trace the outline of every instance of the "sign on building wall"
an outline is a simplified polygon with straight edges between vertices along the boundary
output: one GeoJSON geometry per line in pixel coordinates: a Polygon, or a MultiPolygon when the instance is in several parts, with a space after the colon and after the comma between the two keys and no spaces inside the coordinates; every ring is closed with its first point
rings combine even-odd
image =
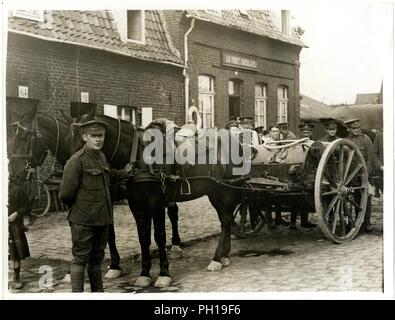
{"type": "Polygon", "coordinates": [[[81,92],[81,102],[85,103],[89,103],[89,93],[87,92],[81,92]]]}
{"type": "Polygon", "coordinates": [[[256,58],[244,55],[241,55],[237,53],[226,51],[222,51],[222,65],[231,66],[244,69],[253,70],[258,70],[258,61],[256,58]]]}
{"type": "Polygon", "coordinates": [[[18,97],[21,98],[29,98],[28,94],[29,88],[26,86],[18,86],[18,97]]]}

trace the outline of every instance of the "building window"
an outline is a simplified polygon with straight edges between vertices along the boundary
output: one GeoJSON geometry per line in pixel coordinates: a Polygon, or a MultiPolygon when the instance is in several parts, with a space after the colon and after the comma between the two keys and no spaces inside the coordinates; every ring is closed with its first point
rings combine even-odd
{"type": "Polygon", "coordinates": [[[104,107],[104,115],[118,119],[124,120],[133,123],[131,124],[136,124],[136,108],[125,106],[120,106],[105,104],[104,107]]]}
{"type": "Polygon", "coordinates": [[[205,75],[201,75],[198,77],[199,97],[199,111],[202,121],[203,128],[209,128],[214,127],[214,100],[215,96],[214,85],[214,78],[210,76],[205,75]]]}
{"type": "Polygon", "coordinates": [[[279,87],[278,89],[278,93],[277,112],[277,120],[279,123],[284,122],[288,122],[287,116],[288,112],[288,91],[286,87],[279,87]]]}
{"type": "Polygon", "coordinates": [[[255,85],[255,127],[263,126],[266,130],[266,117],[267,95],[267,90],[266,85],[262,83],[259,83],[255,85]]]}
{"type": "Polygon", "coordinates": [[[131,41],[142,43],[146,42],[145,41],[145,15],[143,10],[128,10],[127,13],[127,39],[131,41]]]}
{"type": "Polygon", "coordinates": [[[40,22],[44,22],[44,10],[14,10],[13,12],[13,16],[17,17],[31,20],[40,22]]]}

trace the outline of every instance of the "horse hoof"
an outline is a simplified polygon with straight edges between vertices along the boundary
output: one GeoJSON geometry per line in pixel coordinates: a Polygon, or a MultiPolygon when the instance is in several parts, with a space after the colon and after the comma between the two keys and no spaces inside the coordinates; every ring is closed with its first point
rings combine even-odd
{"type": "Polygon", "coordinates": [[[211,261],[207,268],[208,271],[220,271],[222,268],[222,264],[219,262],[212,260],[214,261],[211,261]]]}
{"type": "Polygon", "coordinates": [[[149,277],[143,276],[139,276],[135,282],[134,281],[134,286],[141,287],[147,287],[151,285],[152,281],[153,280],[149,277]]]}
{"type": "Polygon", "coordinates": [[[104,278],[109,279],[114,279],[120,277],[122,273],[122,270],[116,269],[109,269],[105,275],[104,278]]]}
{"type": "Polygon", "coordinates": [[[173,245],[171,248],[170,254],[170,258],[175,259],[179,259],[183,257],[183,251],[180,247],[180,246],[173,245]]]}
{"type": "Polygon", "coordinates": [[[61,281],[63,283],[71,283],[71,278],[70,273],[67,273],[61,281]]]}
{"type": "Polygon", "coordinates": [[[159,276],[156,281],[155,283],[155,287],[160,288],[164,288],[169,287],[172,281],[171,277],[165,276],[159,276]]]}
{"type": "Polygon", "coordinates": [[[231,263],[231,259],[228,257],[222,257],[221,259],[221,263],[223,267],[228,267],[231,263]]]}

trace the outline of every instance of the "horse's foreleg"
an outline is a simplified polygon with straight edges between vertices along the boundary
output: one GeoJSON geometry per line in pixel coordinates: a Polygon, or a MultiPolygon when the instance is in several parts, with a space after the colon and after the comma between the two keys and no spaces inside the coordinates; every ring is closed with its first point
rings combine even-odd
{"type": "Polygon", "coordinates": [[[175,259],[180,258],[183,256],[183,252],[180,246],[181,241],[180,238],[178,230],[178,208],[177,203],[173,202],[175,203],[169,203],[168,206],[167,213],[171,223],[172,227],[172,245],[170,253],[170,257],[175,259]]]}
{"type": "Polygon", "coordinates": [[[169,271],[169,263],[167,258],[166,247],[166,240],[165,217],[165,207],[160,207],[156,209],[153,217],[154,223],[154,238],[159,250],[160,266],[160,273],[158,278],[155,284],[156,287],[167,287],[171,284],[171,279],[169,271]]]}
{"type": "Polygon", "coordinates": [[[116,247],[115,236],[115,229],[113,224],[112,223],[109,227],[108,238],[108,242],[110,253],[111,259],[111,263],[110,268],[107,273],[106,272],[105,278],[110,279],[117,278],[121,276],[122,270],[120,267],[120,256],[118,252],[116,247]]]}
{"type": "Polygon", "coordinates": [[[141,257],[142,269],[140,275],[136,281],[134,285],[141,287],[145,287],[149,286],[152,282],[150,275],[151,263],[150,247],[151,241],[151,218],[145,214],[144,210],[140,209],[135,209],[132,211],[135,218],[137,226],[140,245],[141,251],[141,257]]]}

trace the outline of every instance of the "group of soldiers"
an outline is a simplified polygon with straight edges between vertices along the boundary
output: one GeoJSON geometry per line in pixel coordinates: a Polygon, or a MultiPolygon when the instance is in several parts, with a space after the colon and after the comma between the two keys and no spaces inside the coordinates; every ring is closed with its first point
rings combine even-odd
{"type": "MultiPolygon", "coordinates": [[[[312,139],[313,135],[314,124],[305,122],[299,125],[300,133],[299,137],[289,130],[288,123],[282,122],[270,125],[267,132],[263,131],[263,127],[253,128],[253,117],[241,117],[238,121],[232,120],[227,123],[226,128],[236,133],[246,132],[250,132],[252,136],[250,144],[255,145],[280,140],[292,140],[305,138],[312,139]]],[[[361,128],[360,119],[350,119],[344,122],[348,129],[348,134],[347,139],[355,143],[361,152],[367,166],[369,176],[379,176],[381,181],[383,176],[383,132],[379,133],[373,142],[366,134],[362,133],[361,128]]],[[[331,142],[339,138],[337,133],[340,122],[334,119],[323,119],[322,122],[325,128],[326,133],[316,141],[323,142],[331,142]]],[[[296,229],[296,222],[297,212],[291,212],[291,219],[290,224],[281,217],[281,212],[276,209],[276,214],[275,225],[289,225],[290,229],[296,229]]],[[[370,220],[371,216],[371,204],[372,194],[369,193],[363,228],[367,233],[373,230],[370,220]]],[[[308,212],[300,212],[301,220],[301,226],[307,228],[314,227],[317,225],[310,222],[308,218],[308,212]]],[[[271,224],[271,216],[268,222],[269,228],[276,227],[271,224]]],[[[380,195],[377,190],[376,196],[380,195]]]]}

